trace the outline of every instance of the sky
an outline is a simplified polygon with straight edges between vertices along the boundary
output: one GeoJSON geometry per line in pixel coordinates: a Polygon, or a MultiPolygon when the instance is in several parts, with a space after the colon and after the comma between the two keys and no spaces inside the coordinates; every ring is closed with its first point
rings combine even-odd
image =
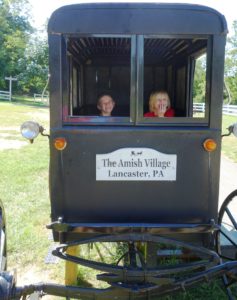
{"type": "Polygon", "coordinates": [[[182,0],[176,1],[178,0],[173,0],[167,1],[169,0],[145,1],[119,0],[115,1],[111,0],[98,1],[94,0],[95,1],[77,0],[49,0],[45,1],[33,0],[28,0],[32,6],[32,13],[33,11],[32,19],[33,17],[35,27],[40,29],[46,21],[48,17],[49,18],[53,11],[62,6],[71,4],[80,3],[104,2],[147,2],[174,3],[178,2],[185,3],[190,3],[199,4],[211,7],[217,10],[224,15],[225,15],[230,33],[231,33],[233,21],[237,19],[237,1],[233,0],[182,0]]]}

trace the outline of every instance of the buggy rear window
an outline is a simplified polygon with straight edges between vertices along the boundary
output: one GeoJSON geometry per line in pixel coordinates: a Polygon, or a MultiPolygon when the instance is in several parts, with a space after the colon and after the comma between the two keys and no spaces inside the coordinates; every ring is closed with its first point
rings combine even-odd
{"type": "Polygon", "coordinates": [[[180,123],[185,124],[191,122],[207,124],[209,107],[207,94],[208,63],[208,38],[201,36],[182,37],[148,36],[139,35],[127,36],[123,35],[113,36],[106,35],[100,36],[77,36],[65,36],[66,50],[66,71],[67,92],[64,101],[63,119],[65,123],[111,125],[109,124],[142,125],[152,125],[180,123]],[[164,92],[169,96],[166,104],[159,104],[159,92],[164,92]],[[160,114],[161,108],[166,112],[160,114]]]}

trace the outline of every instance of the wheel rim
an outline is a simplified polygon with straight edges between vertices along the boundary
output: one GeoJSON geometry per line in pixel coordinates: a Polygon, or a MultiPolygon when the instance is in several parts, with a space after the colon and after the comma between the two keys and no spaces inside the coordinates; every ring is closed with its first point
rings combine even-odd
{"type": "Polygon", "coordinates": [[[217,235],[217,251],[219,255],[225,259],[232,260],[237,260],[237,190],[236,190],[229,194],[223,203],[219,212],[218,221],[219,226],[220,224],[220,230],[217,235]]]}
{"type": "Polygon", "coordinates": [[[7,259],[6,242],[6,227],[5,216],[3,206],[0,200],[0,271],[5,271],[7,267],[7,259]]]}

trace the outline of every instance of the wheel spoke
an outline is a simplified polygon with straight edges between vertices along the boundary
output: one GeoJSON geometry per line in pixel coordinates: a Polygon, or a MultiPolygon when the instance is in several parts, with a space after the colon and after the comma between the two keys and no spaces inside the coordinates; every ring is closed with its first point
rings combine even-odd
{"type": "Polygon", "coordinates": [[[225,210],[227,214],[235,228],[237,231],[237,224],[235,220],[228,207],[227,206],[225,210]]]}

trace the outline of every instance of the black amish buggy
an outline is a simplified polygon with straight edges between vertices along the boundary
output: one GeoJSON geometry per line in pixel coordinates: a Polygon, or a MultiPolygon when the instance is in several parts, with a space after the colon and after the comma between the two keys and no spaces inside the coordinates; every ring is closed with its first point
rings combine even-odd
{"type": "MultiPolygon", "coordinates": [[[[215,10],[204,6],[184,4],[104,3],[100,4],[82,4],[66,6],[55,11],[49,21],[50,111],[50,176],[51,224],[47,227],[52,230],[55,241],[60,242],[52,254],[66,261],[66,285],[44,284],[16,287],[14,276],[2,269],[0,280],[2,299],[16,299],[36,292],[76,299],[156,299],[162,295],[186,289],[198,283],[217,277],[222,277],[231,299],[229,284],[236,280],[237,261],[235,256],[222,260],[224,248],[220,244],[223,237],[230,242],[232,251],[236,243],[232,233],[237,229],[233,215],[229,210],[232,226],[230,230],[221,224],[226,207],[236,195],[235,191],[226,201],[218,221],[218,199],[220,163],[224,57],[227,29],[225,18],[215,10]],[[77,248],[92,244],[105,244],[108,253],[119,249],[117,260],[94,260],[77,255],[77,248]],[[74,286],[77,275],[75,268],[78,264],[98,271],[97,279],[108,284],[105,288],[74,286]],[[203,105],[197,104],[195,99],[202,99],[203,105]]],[[[45,130],[38,124],[30,121],[22,124],[22,134],[31,141],[45,130]]],[[[237,125],[232,125],[229,130],[237,135],[237,125]]],[[[6,230],[2,211],[2,233],[6,230]]],[[[1,253],[5,259],[5,247],[1,253]]]]}

